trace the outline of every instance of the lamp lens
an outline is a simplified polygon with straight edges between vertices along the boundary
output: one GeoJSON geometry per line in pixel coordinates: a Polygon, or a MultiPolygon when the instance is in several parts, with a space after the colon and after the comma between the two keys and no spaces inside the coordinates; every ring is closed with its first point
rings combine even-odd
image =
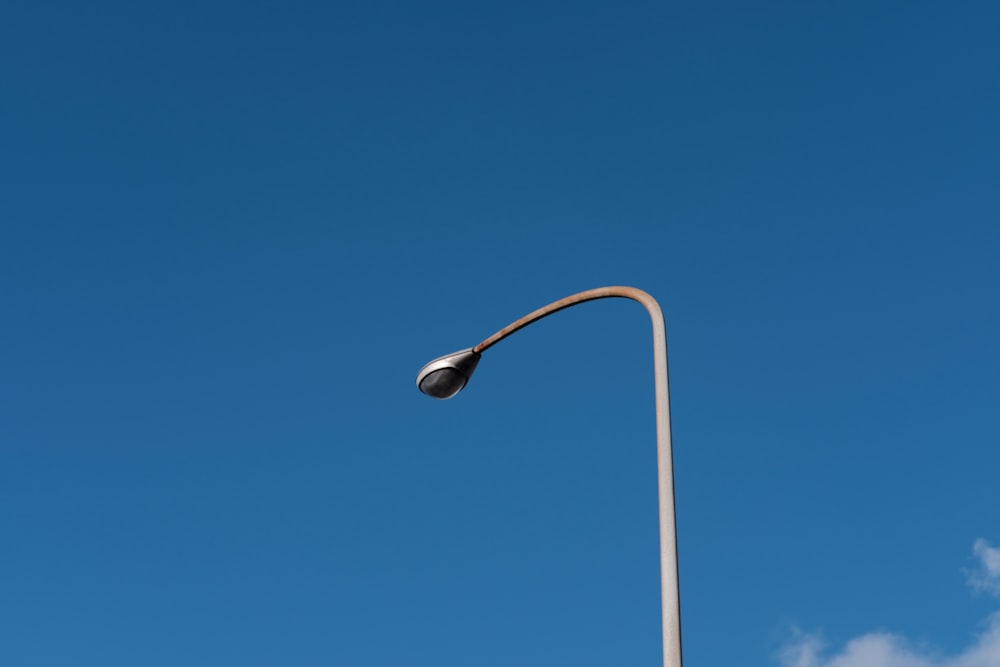
{"type": "Polygon", "coordinates": [[[465,375],[452,368],[443,368],[429,373],[421,382],[419,387],[422,392],[434,398],[443,399],[449,398],[455,395],[465,386],[467,379],[465,375]]]}

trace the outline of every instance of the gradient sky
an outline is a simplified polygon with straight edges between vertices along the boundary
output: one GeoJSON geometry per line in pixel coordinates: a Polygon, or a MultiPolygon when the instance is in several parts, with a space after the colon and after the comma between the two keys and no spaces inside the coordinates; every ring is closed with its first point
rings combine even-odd
{"type": "Polygon", "coordinates": [[[1000,270],[1000,10],[995,2],[366,2],[5,3],[0,24],[0,655],[2,667],[447,666],[655,665],[661,660],[651,339],[647,314],[629,301],[595,302],[559,314],[488,351],[466,393],[444,403],[421,397],[412,381],[425,360],[475,343],[530,310],[577,291],[608,284],[636,285],[658,297],[666,313],[670,350],[684,645],[687,665],[758,667],[995,667],[1000,664],[1000,380],[1000,270]]]}

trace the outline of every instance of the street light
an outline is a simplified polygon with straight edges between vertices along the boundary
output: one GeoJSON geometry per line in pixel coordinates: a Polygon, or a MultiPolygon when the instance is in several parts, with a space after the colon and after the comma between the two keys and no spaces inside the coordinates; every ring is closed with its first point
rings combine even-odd
{"type": "Polygon", "coordinates": [[[463,389],[477,366],[483,352],[508,336],[534,322],[560,310],[591,300],[616,297],[632,299],[645,306],[651,317],[653,328],[655,391],[657,434],[658,485],[660,531],[661,593],[663,636],[663,667],[682,667],[679,592],[670,423],[666,336],[664,320],[659,304],[646,292],[632,287],[612,286],[580,292],[538,309],[507,326],[475,346],[435,359],[424,366],[417,375],[417,386],[423,393],[438,399],[448,399],[463,389]]]}

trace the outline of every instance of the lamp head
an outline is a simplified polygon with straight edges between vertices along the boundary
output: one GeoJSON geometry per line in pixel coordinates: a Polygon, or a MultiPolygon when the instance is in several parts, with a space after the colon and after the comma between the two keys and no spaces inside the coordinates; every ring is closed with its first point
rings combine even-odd
{"type": "Polygon", "coordinates": [[[428,396],[439,399],[446,399],[453,396],[463,389],[474,371],[480,359],[481,355],[470,348],[452,353],[435,359],[424,366],[418,374],[416,382],[419,389],[428,396]]]}

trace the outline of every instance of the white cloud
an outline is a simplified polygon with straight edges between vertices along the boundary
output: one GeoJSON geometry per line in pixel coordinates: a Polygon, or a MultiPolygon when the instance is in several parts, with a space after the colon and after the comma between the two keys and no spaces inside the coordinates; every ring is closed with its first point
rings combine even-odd
{"type": "Polygon", "coordinates": [[[978,567],[969,572],[969,583],[976,591],[1000,595],[1000,548],[991,547],[985,540],[979,539],[974,543],[974,553],[979,560],[978,567]]]}
{"type": "Polygon", "coordinates": [[[914,647],[901,637],[885,633],[875,633],[864,635],[848,642],[841,651],[825,654],[822,641],[815,635],[800,635],[783,649],[780,655],[780,662],[783,667],[1000,667],[1000,613],[988,619],[987,627],[971,645],[956,655],[948,656],[938,654],[924,647],[914,647]]]}
{"type": "MultiPolygon", "coordinates": [[[[926,647],[913,645],[901,636],[888,633],[870,633],[851,640],[839,651],[828,651],[818,635],[797,632],[795,637],[784,646],[779,655],[781,667],[1000,667],[1000,611],[987,619],[983,629],[968,647],[954,655],[943,655],[926,647]]],[[[983,540],[977,540],[973,549],[979,566],[969,574],[969,584],[976,590],[1000,595],[1000,548],[993,548],[983,540]]]]}

